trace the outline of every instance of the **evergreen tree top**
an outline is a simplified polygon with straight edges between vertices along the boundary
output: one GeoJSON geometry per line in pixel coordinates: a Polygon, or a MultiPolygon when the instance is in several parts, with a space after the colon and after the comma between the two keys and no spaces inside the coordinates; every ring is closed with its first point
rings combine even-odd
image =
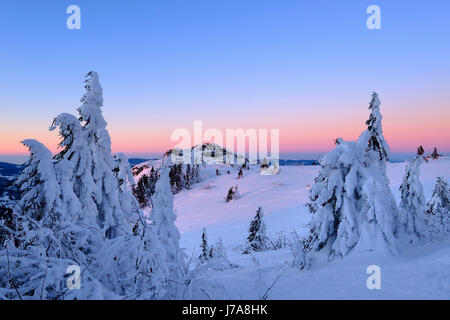
{"type": "Polygon", "coordinates": [[[99,107],[103,107],[103,90],[101,86],[99,81],[99,77],[98,73],[94,71],[89,71],[85,77],[88,78],[84,81],[85,85],[84,87],[86,92],[81,99],[82,104],[93,104],[99,107]]]}
{"type": "Polygon", "coordinates": [[[384,138],[383,134],[382,125],[382,116],[380,112],[380,100],[377,93],[373,92],[369,107],[370,112],[369,119],[366,121],[367,129],[360,137],[359,140],[365,143],[367,143],[366,154],[370,159],[377,159],[379,164],[389,160],[389,156],[390,150],[388,145],[384,138]]]}
{"type": "MultiPolygon", "coordinates": [[[[103,106],[103,91],[101,86],[99,82],[99,77],[97,73],[93,71],[91,71],[86,75],[87,79],[85,81],[85,88],[86,92],[81,99],[82,105],[77,109],[80,115],[80,121],[84,121],[84,128],[90,130],[94,130],[102,129],[106,128],[107,124],[105,120],[102,115],[101,107],[103,106]]],[[[109,139],[104,133],[105,137],[99,137],[97,138],[109,139]]],[[[106,142],[110,144],[110,140],[106,142]]]]}
{"type": "Polygon", "coordinates": [[[372,93],[370,104],[369,107],[370,110],[378,109],[381,103],[377,93],[375,92],[372,93]]]}

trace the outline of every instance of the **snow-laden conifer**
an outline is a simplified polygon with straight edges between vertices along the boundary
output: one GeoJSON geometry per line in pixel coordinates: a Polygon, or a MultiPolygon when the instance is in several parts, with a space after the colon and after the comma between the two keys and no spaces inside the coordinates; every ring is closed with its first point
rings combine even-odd
{"type": "Polygon", "coordinates": [[[52,125],[51,130],[59,128],[59,134],[61,139],[59,146],[62,150],[54,157],[56,161],[55,167],[58,184],[61,190],[61,204],[62,210],[65,214],[63,228],[65,237],[61,239],[67,246],[72,248],[72,254],[71,258],[80,263],[86,259],[91,260],[95,259],[95,255],[101,247],[104,238],[98,223],[98,211],[95,200],[99,198],[99,193],[91,173],[92,159],[92,155],[79,122],[73,115],[63,113],[55,118],[52,125]],[[80,249],[86,257],[82,257],[76,248],[80,249]]]}
{"type": "Polygon", "coordinates": [[[131,233],[133,224],[134,225],[136,221],[137,212],[139,209],[139,204],[136,198],[133,194],[132,191],[136,183],[135,183],[131,168],[128,160],[126,156],[122,153],[118,153],[115,155],[116,163],[116,167],[114,170],[118,182],[119,192],[119,201],[123,211],[128,221],[128,224],[125,229],[127,233],[131,233]]]}
{"type": "Polygon", "coordinates": [[[267,249],[267,245],[266,226],[263,217],[264,215],[262,207],[259,207],[253,220],[251,221],[249,229],[249,235],[247,238],[247,247],[244,252],[244,254],[248,254],[252,251],[263,251],[267,249]]]}
{"type": "Polygon", "coordinates": [[[372,97],[370,102],[369,109],[371,112],[368,120],[366,121],[367,129],[370,135],[369,134],[368,142],[366,150],[369,160],[376,159],[383,163],[389,160],[389,156],[390,150],[388,145],[384,138],[383,134],[382,125],[382,116],[380,110],[380,100],[377,93],[373,92],[372,97]]]}
{"type": "Polygon", "coordinates": [[[29,148],[30,156],[25,168],[17,179],[16,183],[21,194],[21,198],[18,204],[16,212],[17,213],[16,228],[19,234],[15,234],[20,243],[20,247],[24,248],[31,246],[46,248],[48,255],[58,257],[63,255],[58,236],[54,231],[58,232],[60,229],[60,221],[62,213],[60,196],[61,192],[57,180],[51,152],[42,144],[36,140],[28,139],[21,142],[29,148]]]}
{"type": "Polygon", "coordinates": [[[433,150],[432,155],[431,153],[431,158],[434,160],[440,159],[438,158],[441,156],[438,152],[436,146],[433,150]]]}
{"type": "Polygon", "coordinates": [[[88,246],[83,247],[86,243],[83,231],[74,236],[79,228],[72,220],[72,216],[67,212],[62,200],[64,191],[60,187],[50,151],[39,142],[30,139],[22,141],[24,145],[28,146],[31,154],[26,166],[17,181],[22,194],[19,204],[15,209],[14,218],[15,229],[13,239],[5,244],[5,248],[0,251],[0,299],[99,299],[108,298],[99,282],[86,270],[88,266],[85,254],[88,246]],[[67,284],[67,271],[69,267],[76,267],[84,270],[81,290],[69,291],[67,284]]]}
{"type": "Polygon", "coordinates": [[[338,256],[342,257],[347,255],[352,251],[379,251],[397,253],[399,244],[397,237],[399,226],[398,209],[386,175],[384,162],[388,159],[388,152],[389,148],[382,135],[378,96],[374,94],[370,105],[371,115],[367,123],[368,129],[364,131],[356,142],[345,141],[340,138],[336,140],[336,147],[320,160],[321,168],[313,186],[310,191],[310,201],[308,205],[310,211],[313,215],[309,226],[310,232],[306,242],[307,250],[317,251],[326,250],[331,258],[338,256]]]}
{"type": "Polygon", "coordinates": [[[400,211],[400,222],[406,241],[412,242],[424,236],[424,226],[425,218],[424,214],[425,210],[425,199],[422,184],[420,180],[420,166],[424,160],[421,156],[417,155],[413,160],[408,163],[406,169],[400,189],[401,194],[400,211]]]}
{"type": "Polygon", "coordinates": [[[446,180],[442,177],[437,177],[432,196],[426,206],[425,222],[428,228],[429,234],[431,239],[439,239],[450,233],[450,192],[448,184],[446,180]]]}
{"type": "Polygon", "coordinates": [[[208,239],[206,230],[207,229],[203,228],[201,239],[201,243],[200,248],[201,249],[199,257],[200,262],[204,264],[205,263],[209,260],[209,257],[210,247],[208,243],[208,239]]]}
{"type": "Polygon", "coordinates": [[[173,206],[173,195],[171,189],[169,177],[169,169],[165,167],[161,167],[159,171],[159,177],[156,183],[155,192],[152,198],[153,207],[150,215],[150,219],[156,235],[165,251],[165,263],[170,273],[170,277],[169,281],[175,286],[171,288],[170,294],[175,295],[177,294],[176,284],[179,284],[182,276],[181,273],[185,268],[184,263],[184,255],[180,248],[180,235],[175,223],[176,217],[173,206]]]}
{"type": "Polygon", "coordinates": [[[111,152],[111,140],[108,132],[106,128],[107,124],[102,114],[103,100],[103,91],[99,82],[99,78],[97,72],[91,71],[86,75],[85,86],[86,91],[81,100],[82,104],[78,109],[83,127],[83,131],[92,154],[92,176],[97,187],[97,191],[98,195],[95,199],[99,212],[99,221],[106,237],[110,239],[124,233],[128,232],[125,214],[120,204],[118,193],[118,183],[113,171],[115,167],[114,161],[111,152]]]}
{"type": "Polygon", "coordinates": [[[166,253],[165,249],[161,244],[153,228],[145,219],[140,212],[136,212],[136,216],[137,222],[132,234],[122,235],[113,239],[107,240],[99,255],[98,261],[96,267],[98,271],[98,277],[100,281],[105,287],[119,296],[129,299],[161,299],[167,296],[169,285],[168,280],[171,276],[166,264],[166,253]]]}

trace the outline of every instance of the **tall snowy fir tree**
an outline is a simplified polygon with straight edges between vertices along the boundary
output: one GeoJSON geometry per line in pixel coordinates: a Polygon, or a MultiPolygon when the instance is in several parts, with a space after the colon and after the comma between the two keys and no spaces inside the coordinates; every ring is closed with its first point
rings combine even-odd
{"type": "Polygon", "coordinates": [[[56,173],[61,192],[62,210],[66,213],[67,217],[66,221],[70,220],[72,223],[65,228],[66,242],[68,246],[71,245],[75,248],[81,248],[83,255],[79,255],[76,250],[72,251],[75,255],[71,258],[81,263],[87,260],[94,260],[96,254],[100,248],[104,237],[98,225],[98,211],[95,200],[100,197],[91,173],[92,156],[78,119],[72,115],[64,113],[55,118],[52,125],[51,130],[59,128],[59,134],[61,139],[59,146],[62,150],[54,157],[56,161],[55,165],[56,173]]]}
{"type": "Polygon", "coordinates": [[[366,150],[366,153],[370,160],[374,158],[379,160],[382,164],[389,160],[389,156],[390,150],[388,145],[384,138],[383,134],[382,125],[382,116],[380,112],[380,100],[377,93],[373,92],[372,97],[370,102],[369,109],[371,112],[368,120],[366,122],[367,127],[368,125],[367,131],[369,134],[368,142],[366,150]]]}
{"type": "Polygon", "coordinates": [[[367,130],[362,133],[358,139],[357,144],[362,147],[366,146],[363,164],[365,168],[365,178],[361,185],[363,189],[364,198],[366,202],[362,208],[363,220],[359,227],[361,248],[380,250],[388,250],[393,253],[398,251],[398,246],[397,235],[399,227],[399,211],[393,194],[389,185],[389,180],[386,174],[386,163],[389,159],[390,148],[383,135],[382,122],[382,116],[380,110],[380,100],[377,93],[373,92],[369,107],[370,113],[369,118],[366,122],[367,130]]]}
{"type": "Polygon", "coordinates": [[[210,247],[208,243],[208,239],[206,230],[204,227],[202,233],[201,246],[200,244],[201,251],[199,257],[200,262],[204,264],[205,263],[209,260],[209,257],[210,247]]]}
{"type": "Polygon", "coordinates": [[[413,160],[408,163],[406,170],[400,189],[401,194],[400,211],[400,221],[406,241],[411,243],[424,236],[424,226],[425,218],[424,214],[425,210],[425,199],[422,184],[420,180],[420,166],[423,162],[423,158],[421,156],[417,155],[413,160]]]}
{"type": "Polygon", "coordinates": [[[370,105],[371,115],[367,123],[369,128],[364,131],[356,142],[345,141],[340,138],[336,140],[336,147],[320,160],[321,168],[313,186],[310,191],[310,201],[308,205],[312,218],[309,225],[310,233],[306,241],[307,250],[312,251],[326,250],[330,258],[347,256],[352,250],[361,251],[387,251],[393,253],[398,252],[398,240],[396,236],[398,225],[398,209],[393,195],[389,187],[385,171],[385,162],[388,157],[388,147],[382,135],[378,96],[374,94],[370,105]]]}
{"type": "Polygon", "coordinates": [[[165,262],[170,273],[169,279],[171,287],[168,294],[172,298],[178,296],[180,288],[176,285],[182,283],[182,272],[185,268],[184,255],[180,248],[180,234],[175,224],[176,216],[173,207],[173,196],[169,176],[169,169],[165,167],[161,167],[159,171],[159,177],[156,183],[155,192],[152,199],[153,207],[150,216],[155,232],[165,251],[166,258],[165,262]]]}
{"type": "Polygon", "coordinates": [[[249,235],[247,238],[247,247],[243,253],[247,254],[253,251],[263,251],[267,249],[267,244],[266,227],[265,223],[263,219],[264,214],[263,213],[263,209],[260,207],[258,207],[256,214],[253,220],[251,221],[249,229],[249,235]]]}
{"type": "Polygon", "coordinates": [[[114,157],[116,161],[116,166],[114,170],[118,182],[119,192],[119,201],[123,211],[128,221],[128,225],[126,227],[126,232],[130,233],[136,221],[136,216],[139,209],[139,204],[137,200],[133,195],[132,191],[136,183],[135,183],[131,168],[128,160],[126,156],[122,153],[117,153],[114,157]]]}
{"type": "Polygon", "coordinates": [[[103,100],[103,91],[99,82],[99,78],[97,72],[91,71],[86,75],[85,86],[86,92],[81,99],[82,105],[77,109],[80,115],[80,120],[83,125],[83,132],[85,136],[92,154],[92,175],[96,185],[98,195],[95,199],[99,212],[99,221],[106,237],[110,239],[130,231],[127,228],[126,218],[119,201],[118,196],[118,183],[113,171],[115,167],[113,158],[111,152],[111,140],[108,132],[106,128],[107,124],[102,114],[103,100]]]}
{"type": "Polygon", "coordinates": [[[24,248],[30,245],[39,246],[46,249],[48,256],[60,257],[64,255],[58,239],[60,235],[55,235],[54,231],[58,232],[61,229],[60,222],[61,215],[63,214],[60,200],[61,192],[57,180],[51,153],[44,145],[35,140],[28,139],[21,142],[30,149],[30,156],[25,168],[19,177],[16,182],[21,193],[21,198],[18,205],[16,225],[20,246],[24,248]]]}
{"type": "Polygon", "coordinates": [[[442,177],[437,177],[432,196],[426,206],[426,210],[425,221],[427,226],[428,226],[430,238],[439,240],[450,233],[450,191],[449,186],[446,180],[442,177]]]}

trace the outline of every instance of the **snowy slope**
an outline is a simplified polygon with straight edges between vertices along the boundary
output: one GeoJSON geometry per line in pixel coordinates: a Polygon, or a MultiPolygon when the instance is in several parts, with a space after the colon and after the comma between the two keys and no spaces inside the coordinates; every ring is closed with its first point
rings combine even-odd
{"type": "MultiPolygon", "coordinates": [[[[252,167],[250,171],[244,170],[244,178],[237,180],[237,168],[221,167],[222,175],[216,177],[215,170],[216,166],[201,167],[201,182],[193,186],[191,190],[184,191],[175,195],[174,205],[178,217],[176,223],[181,232],[181,246],[185,248],[188,255],[198,256],[202,228],[207,227],[209,241],[213,243],[222,237],[230,261],[240,267],[224,271],[210,271],[209,278],[213,279],[216,286],[221,287],[226,296],[216,298],[251,299],[260,299],[276,277],[281,276],[270,293],[269,299],[425,299],[429,298],[450,299],[450,239],[441,243],[424,245],[416,248],[407,248],[398,256],[351,255],[345,259],[332,262],[317,261],[310,270],[300,271],[291,266],[292,256],[289,248],[246,255],[240,253],[246,236],[249,223],[254,216],[258,205],[264,208],[267,231],[273,237],[283,231],[289,239],[292,231],[302,235],[307,231],[305,227],[310,218],[305,204],[308,198],[308,191],[314,180],[319,168],[315,166],[281,167],[281,173],[273,176],[260,176],[257,167],[252,167]],[[366,286],[366,280],[369,276],[365,269],[371,264],[380,265],[382,276],[382,290],[369,290],[366,286]],[[229,188],[236,183],[242,198],[227,204],[224,199],[229,188]],[[227,175],[225,170],[230,170],[231,174],[227,175]]],[[[442,176],[450,180],[450,158],[424,163],[421,168],[421,178],[424,188],[426,199],[430,198],[436,177],[442,176]]],[[[388,163],[387,171],[396,200],[400,200],[399,188],[405,169],[405,163],[388,163]]]]}

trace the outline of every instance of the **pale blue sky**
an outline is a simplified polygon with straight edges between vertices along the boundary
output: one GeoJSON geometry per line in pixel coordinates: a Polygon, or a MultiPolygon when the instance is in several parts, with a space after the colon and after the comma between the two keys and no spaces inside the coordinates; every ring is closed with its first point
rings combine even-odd
{"type": "Polygon", "coordinates": [[[395,152],[405,152],[421,142],[429,149],[433,146],[433,137],[408,136],[407,124],[427,135],[433,130],[440,149],[450,151],[448,123],[450,58],[450,0],[418,1],[382,1],[348,0],[344,1],[260,0],[208,0],[94,1],[62,0],[32,1],[2,1],[0,13],[0,93],[0,116],[2,123],[0,153],[5,154],[25,151],[11,147],[23,138],[38,138],[49,144],[57,140],[46,130],[52,117],[62,112],[75,112],[82,92],[83,74],[92,69],[98,70],[105,93],[105,116],[108,121],[115,151],[125,151],[130,154],[158,152],[168,147],[169,133],[177,127],[191,127],[194,120],[203,120],[210,127],[246,127],[289,128],[289,133],[281,134],[286,152],[311,153],[309,144],[292,144],[292,135],[309,138],[305,132],[313,132],[312,124],[342,122],[342,128],[329,128],[330,132],[320,144],[323,152],[330,148],[332,138],[338,135],[356,137],[367,115],[367,104],[372,90],[377,90],[381,97],[386,118],[386,132],[395,152]],[[82,13],[82,30],[67,30],[66,25],[66,7],[71,4],[79,5],[82,13]],[[372,3],[381,7],[382,30],[367,30],[366,25],[366,9],[372,3]],[[122,135],[129,135],[128,141],[136,141],[140,148],[127,148],[122,135]],[[343,117],[354,117],[355,128],[351,130],[343,117]],[[402,112],[411,112],[411,118],[401,124],[402,112]],[[154,143],[144,144],[161,138],[160,148],[154,143]],[[437,129],[430,126],[434,121],[441,123],[437,129]],[[419,121],[428,121],[427,126],[419,127],[419,121]]]}

